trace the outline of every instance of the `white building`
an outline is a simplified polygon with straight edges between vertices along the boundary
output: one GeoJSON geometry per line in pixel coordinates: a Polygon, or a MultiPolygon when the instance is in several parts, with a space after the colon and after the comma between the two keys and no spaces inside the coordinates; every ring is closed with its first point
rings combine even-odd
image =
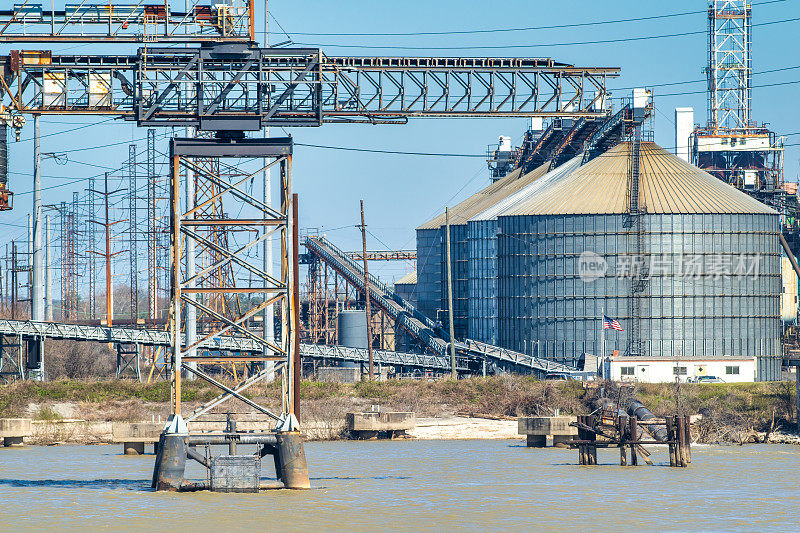
{"type": "Polygon", "coordinates": [[[618,356],[609,358],[610,362],[607,366],[611,379],[615,381],[630,381],[652,383],[661,383],[674,382],[677,375],[682,382],[695,381],[702,376],[714,376],[724,382],[755,382],[756,362],[755,357],[740,357],[728,356],[711,359],[692,359],[684,358],[678,359],[623,357],[618,356]]]}

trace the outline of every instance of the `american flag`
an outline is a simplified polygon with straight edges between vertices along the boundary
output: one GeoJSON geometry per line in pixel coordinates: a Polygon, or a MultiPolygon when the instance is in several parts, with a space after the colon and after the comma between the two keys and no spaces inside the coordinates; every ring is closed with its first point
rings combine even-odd
{"type": "Polygon", "coordinates": [[[603,329],[612,329],[618,331],[623,331],[622,327],[618,321],[607,316],[603,315],[603,329]]]}

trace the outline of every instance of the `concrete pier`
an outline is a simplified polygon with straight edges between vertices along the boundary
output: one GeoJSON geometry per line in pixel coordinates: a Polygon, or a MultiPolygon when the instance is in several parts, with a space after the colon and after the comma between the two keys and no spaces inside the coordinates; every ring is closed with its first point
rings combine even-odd
{"type": "Polygon", "coordinates": [[[163,429],[163,423],[139,422],[140,423],[117,422],[112,423],[112,439],[114,443],[123,443],[123,450],[125,455],[141,455],[145,453],[145,444],[151,444],[154,446],[154,453],[160,438],[161,433],[163,429]]]}
{"type": "Polygon", "coordinates": [[[0,420],[0,437],[5,447],[20,446],[24,446],[24,438],[32,436],[32,420],[25,418],[4,418],[0,420]]]}
{"type": "Polygon", "coordinates": [[[354,412],[346,414],[346,427],[348,432],[355,438],[362,439],[374,438],[385,435],[388,439],[397,436],[404,435],[406,431],[414,429],[415,425],[415,413],[409,412],[354,412]]]}
{"type": "Polygon", "coordinates": [[[577,418],[572,416],[560,416],[556,417],[518,417],[518,434],[527,436],[527,447],[545,447],[546,445],[548,436],[552,437],[553,446],[564,446],[577,435],[577,428],[569,425],[572,422],[576,422],[577,418]]]}

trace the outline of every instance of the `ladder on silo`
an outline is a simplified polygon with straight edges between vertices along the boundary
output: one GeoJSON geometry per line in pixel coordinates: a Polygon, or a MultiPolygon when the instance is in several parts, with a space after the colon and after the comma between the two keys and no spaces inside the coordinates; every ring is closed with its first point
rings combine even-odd
{"type": "Polygon", "coordinates": [[[627,355],[645,355],[645,344],[642,338],[642,299],[647,289],[649,280],[649,263],[646,257],[646,249],[644,222],[643,218],[644,210],[640,202],[640,167],[641,145],[641,125],[637,124],[634,129],[629,159],[628,194],[628,204],[629,212],[625,226],[633,229],[632,233],[634,253],[631,271],[631,293],[629,303],[629,316],[630,320],[627,355]]]}

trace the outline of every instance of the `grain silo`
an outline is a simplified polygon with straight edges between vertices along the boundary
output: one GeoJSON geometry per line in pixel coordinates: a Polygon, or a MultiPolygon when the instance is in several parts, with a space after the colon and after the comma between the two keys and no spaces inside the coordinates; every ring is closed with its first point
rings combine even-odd
{"type": "Polygon", "coordinates": [[[498,216],[497,259],[498,344],[575,366],[583,353],[596,354],[619,350],[621,355],[660,358],[719,358],[727,356],[757,357],[757,380],[780,378],[779,303],[781,284],[778,213],[652,143],[641,143],[638,180],[631,180],[632,144],[623,142],[498,216]],[[604,351],[600,345],[602,312],[618,320],[625,331],[609,331],[604,351]]]}
{"type": "MultiPolygon", "coordinates": [[[[451,256],[453,287],[454,327],[456,338],[463,339],[467,333],[468,272],[467,267],[468,247],[467,222],[474,215],[524,187],[543,175],[548,171],[548,163],[524,174],[518,169],[471,196],[450,209],[450,222],[451,256]]],[[[418,307],[422,313],[432,319],[446,321],[446,315],[439,311],[447,309],[445,232],[445,214],[441,213],[421,226],[417,230],[417,289],[418,307]]]]}
{"type": "Polygon", "coordinates": [[[576,169],[580,166],[582,159],[581,155],[566,162],[508,196],[471,218],[468,223],[468,313],[467,334],[468,338],[495,345],[498,343],[497,332],[498,319],[497,304],[497,252],[498,216],[522,202],[527,200],[576,169]]]}

